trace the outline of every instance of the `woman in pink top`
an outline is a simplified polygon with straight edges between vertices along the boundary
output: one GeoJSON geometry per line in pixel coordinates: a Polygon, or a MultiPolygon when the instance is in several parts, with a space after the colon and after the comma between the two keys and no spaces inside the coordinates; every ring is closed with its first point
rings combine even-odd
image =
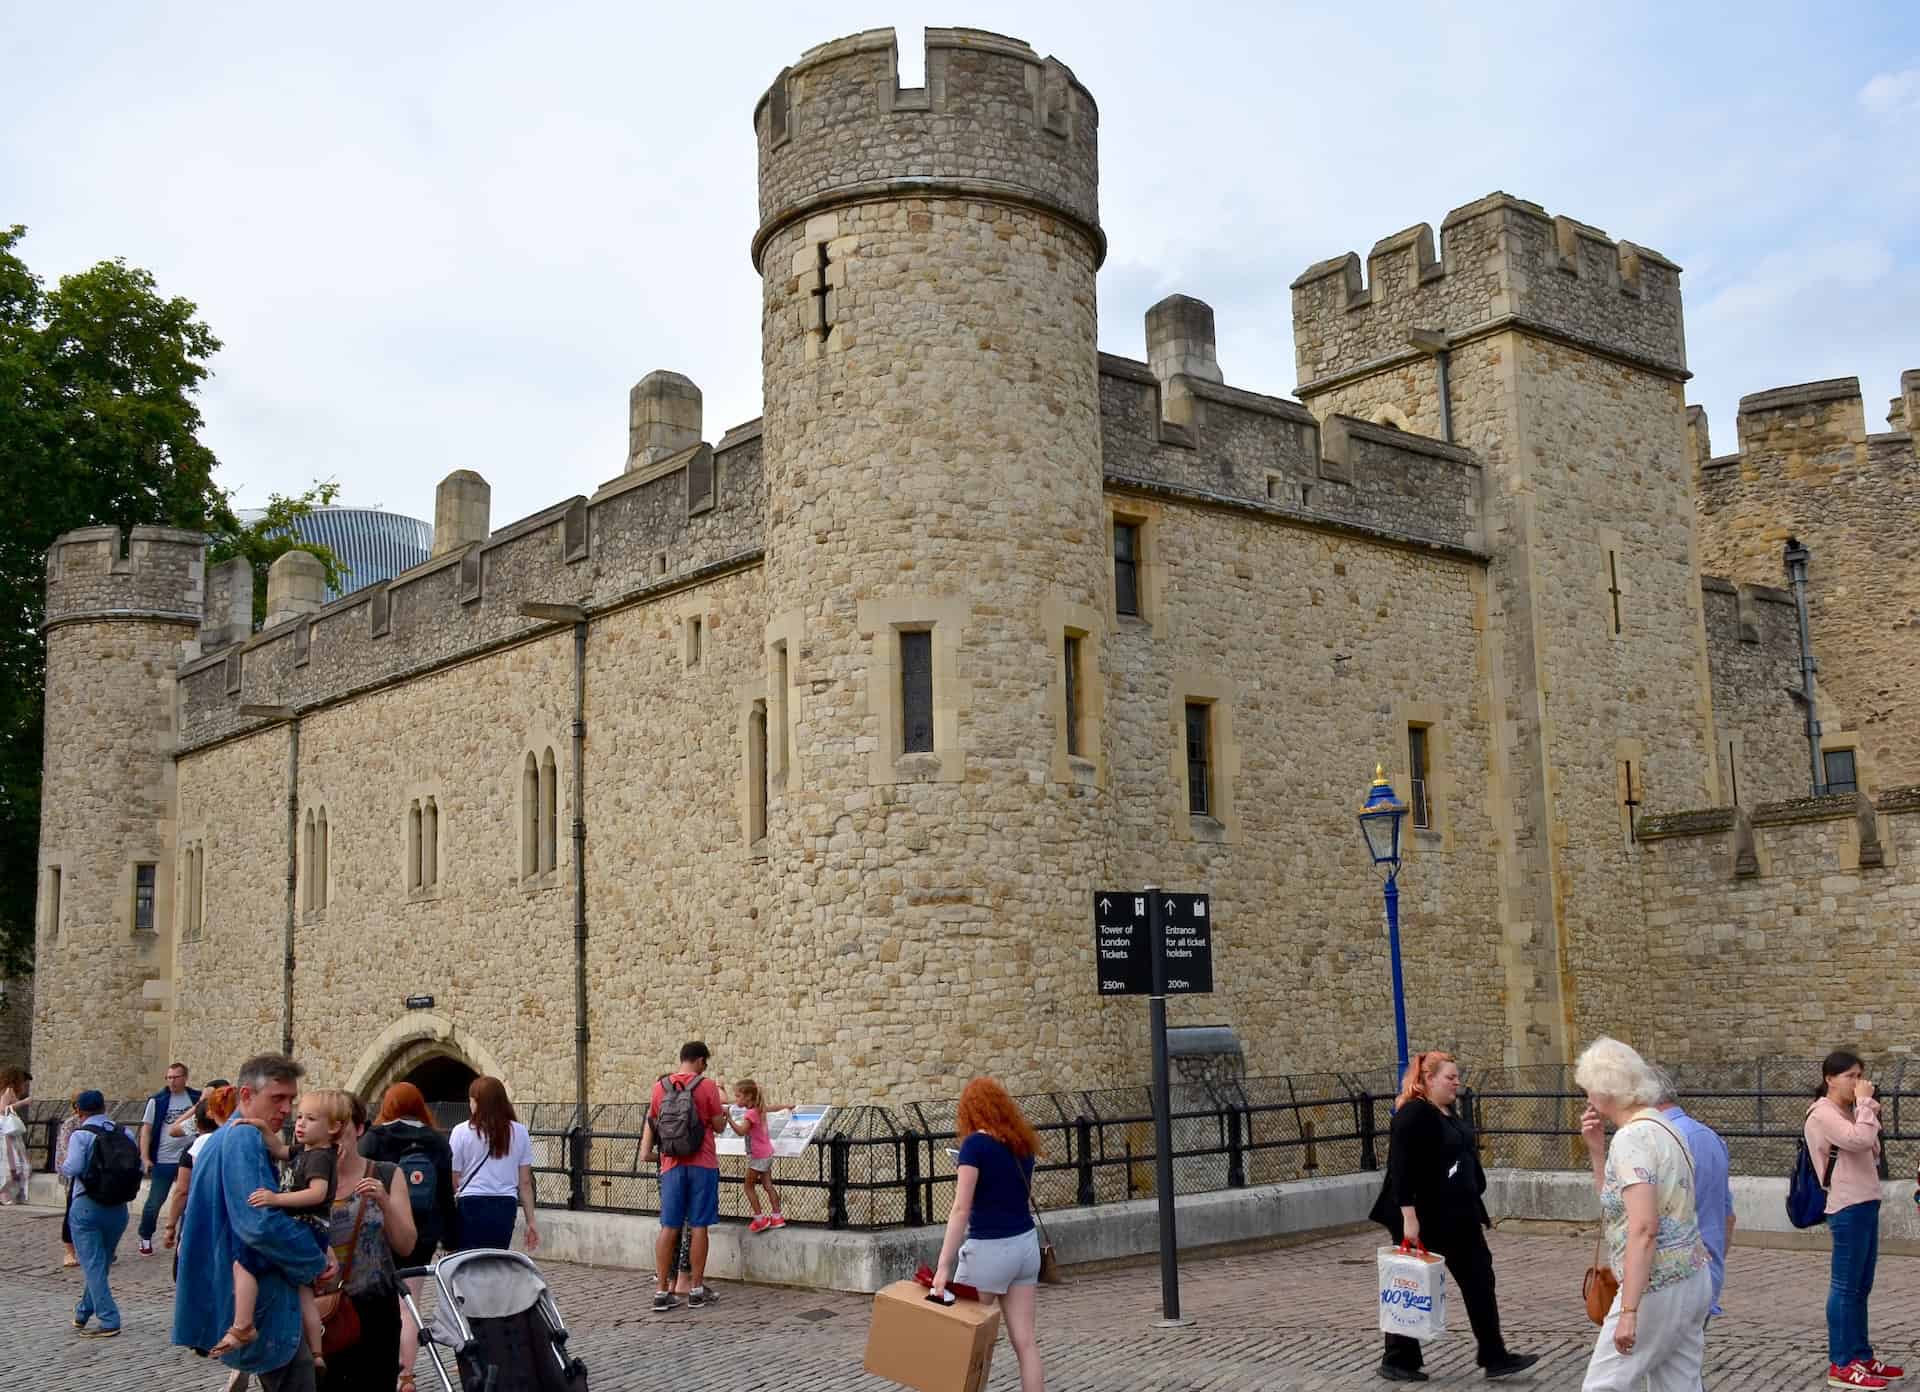
{"type": "Polygon", "coordinates": [[[1838,1050],[1823,1061],[1821,1093],[1807,1114],[1804,1134],[1816,1174],[1825,1174],[1829,1155],[1837,1153],[1828,1188],[1827,1223],[1832,1235],[1832,1262],[1827,1314],[1829,1337],[1829,1387],[1883,1389],[1904,1372],[1875,1358],[1868,1333],[1868,1304],[1877,1262],[1880,1197],[1877,1164],[1880,1152],[1880,1111],[1873,1084],[1865,1079],[1862,1059],[1850,1051],[1838,1050]]]}

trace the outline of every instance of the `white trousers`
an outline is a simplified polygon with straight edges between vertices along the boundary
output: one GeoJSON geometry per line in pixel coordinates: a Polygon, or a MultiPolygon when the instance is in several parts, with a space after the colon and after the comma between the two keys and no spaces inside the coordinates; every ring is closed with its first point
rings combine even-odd
{"type": "Polygon", "coordinates": [[[1643,1294],[1639,1303],[1635,1346],[1623,1356],[1613,1344],[1620,1315],[1620,1302],[1617,1296],[1599,1332],[1582,1387],[1587,1392],[1700,1392],[1705,1348],[1705,1324],[1713,1303],[1711,1273],[1703,1266],[1684,1282],[1643,1294]]]}

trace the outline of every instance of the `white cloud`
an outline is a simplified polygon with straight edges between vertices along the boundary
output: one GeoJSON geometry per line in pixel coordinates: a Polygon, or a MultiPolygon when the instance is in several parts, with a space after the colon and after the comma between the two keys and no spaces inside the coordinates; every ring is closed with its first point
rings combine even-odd
{"type": "Polygon", "coordinates": [[[1883,116],[1911,113],[1920,114],[1920,67],[1913,67],[1900,72],[1879,74],[1870,79],[1858,92],[1858,101],[1869,110],[1883,116]]]}

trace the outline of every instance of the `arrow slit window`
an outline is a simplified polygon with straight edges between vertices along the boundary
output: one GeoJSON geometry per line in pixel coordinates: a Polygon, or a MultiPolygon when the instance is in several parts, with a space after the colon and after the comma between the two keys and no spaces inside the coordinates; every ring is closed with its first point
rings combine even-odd
{"type": "Polygon", "coordinates": [[[927,629],[907,629],[899,632],[899,655],[900,659],[902,752],[906,754],[934,752],[932,633],[927,629]]]}
{"type": "Polygon", "coordinates": [[[1408,728],[1410,798],[1411,823],[1415,828],[1430,829],[1433,825],[1430,798],[1430,763],[1428,743],[1428,726],[1413,723],[1408,728]]]}
{"type": "Polygon", "coordinates": [[[1185,726],[1188,808],[1189,814],[1197,816],[1210,815],[1212,788],[1211,703],[1189,701],[1185,707],[1185,726]]]}

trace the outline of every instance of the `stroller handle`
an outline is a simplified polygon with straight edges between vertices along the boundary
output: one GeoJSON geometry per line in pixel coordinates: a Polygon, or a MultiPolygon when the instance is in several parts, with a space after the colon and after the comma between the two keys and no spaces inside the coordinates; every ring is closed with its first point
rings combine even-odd
{"type": "Polygon", "coordinates": [[[395,1275],[396,1279],[404,1281],[419,1278],[425,1278],[433,1275],[431,1267],[410,1267],[397,1269],[395,1275]]]}

